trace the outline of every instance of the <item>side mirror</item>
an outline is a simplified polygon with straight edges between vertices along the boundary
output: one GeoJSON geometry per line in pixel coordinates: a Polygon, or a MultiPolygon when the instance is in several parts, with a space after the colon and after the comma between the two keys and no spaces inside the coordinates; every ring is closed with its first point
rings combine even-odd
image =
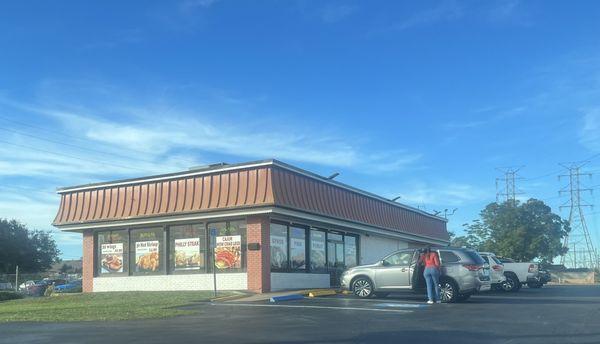
{"type": "Polygon", "coordinates": [[[392,265],[388,262],[384,260],[383,260],[379,263],[383,266],[389,266],[392,265]]]}

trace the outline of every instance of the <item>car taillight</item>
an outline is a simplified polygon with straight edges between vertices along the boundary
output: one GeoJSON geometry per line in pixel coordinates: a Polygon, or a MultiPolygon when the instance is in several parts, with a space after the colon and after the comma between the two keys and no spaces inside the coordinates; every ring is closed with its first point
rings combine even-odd
{"type": "Polygon", "coordinates": [[[483,266],[481,265],[474,265],[464,264],[463,267],[464,267],[470,271],[477,271],[483,268],[483,266]]]}
{"type": "Polygon", "coordinates": [[[503,266],[501,265],[493,265],[492,268],[494,271],[501,271],[503,270],[503,266]]]}
{"type": "Polygon", "coordinates": [[[537,265],[535,264],[530,264],[528,271],[529,273],[533,273],[533,272],[537,271],[537,265]]]}

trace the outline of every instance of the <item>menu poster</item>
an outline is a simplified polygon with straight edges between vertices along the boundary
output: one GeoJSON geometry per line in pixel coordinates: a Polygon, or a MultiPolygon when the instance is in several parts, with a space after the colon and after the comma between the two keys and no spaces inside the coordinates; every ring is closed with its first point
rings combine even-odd
{"type": "Polygon", "coordinates": [[[204,266],[204,256],[200,252],[200,238],[187,238],[183,239],[174,239],[175,257],[175,270],[197,270],[204,266]]]}
{"type": "Polygon", "coordinates": [[[293,269],[305,269],[306,267],[305,261],[306,253],[306,249],[304,235],[304,230],[300,229],[292,228],[290,243],[291,267],[293,269]]]}
{"type": "Polygon", "coordinates": [[[114,243],[110,244],[101,244],[100,252],[101,254],[101,273],[116,273],[123,272],[123,243],[114,243]]]}
{"type": "Polygon", "coordinates": [[[158,271],[160,266],[159,247],[159,241],[141,241],[135,243],[136,270],[138,272],[153,272],[158,271]]]}
{"type": "Polygon", "coordinates": [[[270,237],[271,267],[281,269],[286,267],[287,259],[287,238],[283,232],[284,235],[278,235],[272,230],[270,237]]]}
{"type": "Polygon", "coordinates": [[[311,242],[310,249],[311,267],[314,269],[320,268],[324,268],[326,264],[326,256],[325,237],[325,233],[321,232],[315,232],[317,231],[311,233],[311,242]]]}
{"type": "Polygon", "coordinates": [[[241,235],[234,235],[232,236],[217,236],[215,242],[215,248],[214,252],[215,266],[219,269],[232,269],[241,268],[241,235]]]}

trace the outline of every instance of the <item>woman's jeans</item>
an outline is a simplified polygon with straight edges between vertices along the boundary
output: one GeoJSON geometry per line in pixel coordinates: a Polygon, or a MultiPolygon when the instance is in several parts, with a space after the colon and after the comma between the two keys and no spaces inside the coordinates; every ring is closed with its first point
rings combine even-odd
{"type": "Polygon", "coordinates": [[[424,271],[424,276],[427,286],[427,296],[430,301],[440,301],[440,295],[438,286],[439,278],[439,269],[432,267],[427,267],[424,271]]]}

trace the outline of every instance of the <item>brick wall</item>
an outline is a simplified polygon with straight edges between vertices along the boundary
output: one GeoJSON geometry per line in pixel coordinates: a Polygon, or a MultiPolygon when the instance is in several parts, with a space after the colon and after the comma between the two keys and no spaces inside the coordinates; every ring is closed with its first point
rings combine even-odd
{"type": "Polygon", "coordinates": [[[271,289],[270,262],[270,217],[262,215],[260,216],[251,216],[247,218],[247,243],[260,243],[260,250],[256,251],[247,250],[247,276],[248,282],[247,286],[248,290],[259,293],[269,292],[271,289]]]}
{"type": "Polygon", "coordinates": [[[82,273],[83,277],[82,286],[83,292],[93,292],[94,267],[94,244],[93,240],[94,236],[92,230],[85,230],[83,233],[83,252],[82,273]]]}

